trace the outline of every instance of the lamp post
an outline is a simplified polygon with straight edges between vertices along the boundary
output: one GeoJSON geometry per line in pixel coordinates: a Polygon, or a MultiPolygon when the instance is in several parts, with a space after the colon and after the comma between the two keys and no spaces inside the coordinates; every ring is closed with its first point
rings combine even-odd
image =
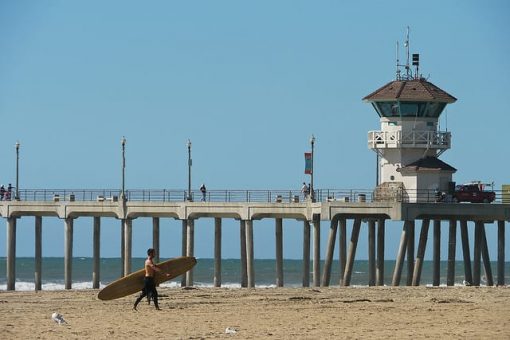
{"type": "Polygon", "coordinates": [[[125,190],[125,150],[126,138],[123,136],[121,140],[122,152],[122,185],[121,198],[122,202],[125,202],[126,201],[125,190]]]}
{"type": "Polygon", "coordinates": [[[315,138],[313,134],[312,135],[310,139],[311,149],[311,174],[310,193],[312,202],[315,202],[314,185],[314,180],[313,182],[314,176],[314,172],[313,167],[314,161],[314,150],[315,138]]]}
{"type": "Polygon", "coordinates": [[[16,187],[15,196],[15,200],[19,200],[19,152],[20,144],[18,140],[15,145],[16,151],[16,187]]]}
{"type": "Polygon", "coordinates": [[[191,148],[192,144],[190,139],[189,138],[187,142],[188,154],[188,192],[187,199],[188,201],[192,201],[191,186],[191,168],[192,164],[191,153],[191,148]]]}

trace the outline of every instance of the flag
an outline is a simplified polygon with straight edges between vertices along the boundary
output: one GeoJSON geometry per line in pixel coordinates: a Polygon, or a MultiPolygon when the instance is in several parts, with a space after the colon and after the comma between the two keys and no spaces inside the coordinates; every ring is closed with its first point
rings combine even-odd
{"type": "Polygon", "coordinates": [[[305,174],[312,174],[312,153],[310,152],[306,152],[304,153],[305,159],[305,174]]]}

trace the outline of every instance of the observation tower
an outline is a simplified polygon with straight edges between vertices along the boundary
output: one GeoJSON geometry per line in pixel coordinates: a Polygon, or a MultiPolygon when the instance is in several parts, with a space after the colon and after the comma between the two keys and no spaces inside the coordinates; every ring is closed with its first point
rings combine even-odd
{"type": "Polygon", "coordinates": [[[457,99],[419,75],[419,54],[412,54],[412,68],[409,63],[409,28],[405,44],[407,55],[407,61],[404,66],[399,63],[399,49],[397,41],[396,74],[396,79],[390,82],[363,98],[365,102],[370,102],[379,115],[381,127],[380,131],[368,131],[368,147],[377,153],[378,157],[377,180],[377,187],[374,195],[376,200],[395,199],[397,195],[410,202],[430,201],[434,191],[440,191],[447,192],[451,186],[452,176],[456,169],[438,158],[442,153],[451,148],[451,132],[439,130],[439,118],[447,104],[454,103],[457,99]]]}

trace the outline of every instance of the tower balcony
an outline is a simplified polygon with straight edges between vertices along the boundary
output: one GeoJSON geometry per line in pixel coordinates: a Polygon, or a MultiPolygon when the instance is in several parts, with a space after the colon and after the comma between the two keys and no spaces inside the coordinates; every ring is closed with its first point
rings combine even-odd
{"type": "Polygon", "coordinates": [[[451,147],[451,132],[429,131],[410,131],[406,132],[400,131],[369,131],[368,136],[368,144],[369,148],[374,149],[397,148],[412,148],[435,149],[445,151],[451,147]]]}

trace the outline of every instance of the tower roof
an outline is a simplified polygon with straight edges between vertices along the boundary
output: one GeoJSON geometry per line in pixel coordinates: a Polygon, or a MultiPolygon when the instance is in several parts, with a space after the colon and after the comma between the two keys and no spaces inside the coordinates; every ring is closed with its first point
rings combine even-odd
{"type": "Polygon", "coordinates": [[[427,156],[405,166],[401,170],[412,170],[416,171],[425,170],[438,170],[456,172],[456,169],[445,162],[441,160],[436,157],[431,156],[427,156]]]}
{"type": "Polygon", "coordinates": [[[397,80],[390,82],[363,98],[363,100],[371,102],[374,101],[424,101],[431,102],[452,103],[456,101],[457,99],[435,85],[422,78],[416,78],[418,79],[401,80],[397,80]]]}

